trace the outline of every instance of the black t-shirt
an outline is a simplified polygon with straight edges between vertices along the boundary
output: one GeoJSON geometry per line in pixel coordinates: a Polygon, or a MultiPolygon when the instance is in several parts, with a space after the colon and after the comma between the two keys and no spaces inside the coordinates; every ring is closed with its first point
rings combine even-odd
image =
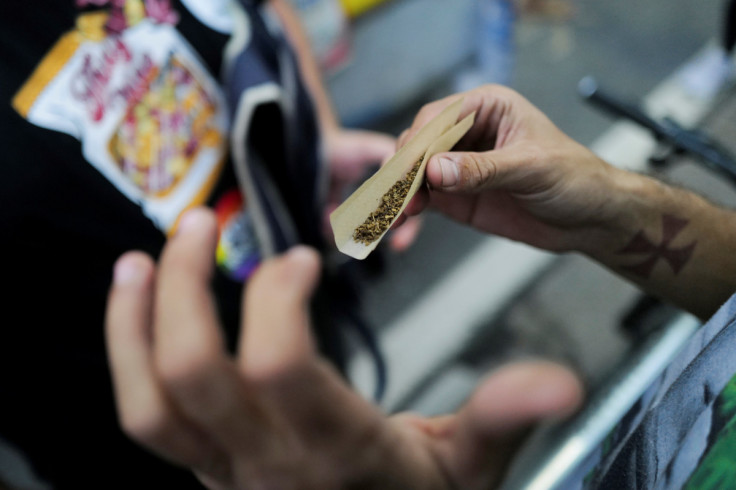
{"type": "MultiPolygon", "coordinates": [[[[216,209],[221,224],[231,224],[218,256],[219,266],[214,286],[231,345],[238,322],[242,282],[260,259],[249,217],[242,213],[244,199],[227,155],[230,112],[219,80],[228,33],[226,16],[217,16],[217,6],[229,3],[198,0],[179,2],[127,0],[125,9],[115,9],[112,2],[61,0],[0,3],[0,169],[0,223],[4,289],[0,327],[0,435],[28,457],[36,473],[56,488],[187,488],[200,486],[189,473],[170,466],[136,446],[121,433],[117,425],[103,338],[104,309],[114,261],[124,252],[136,248],[157,257],[181,210],[202,201],[216,209]]],[[[244,1],[251,17],[255,11],[244,1]]]]}

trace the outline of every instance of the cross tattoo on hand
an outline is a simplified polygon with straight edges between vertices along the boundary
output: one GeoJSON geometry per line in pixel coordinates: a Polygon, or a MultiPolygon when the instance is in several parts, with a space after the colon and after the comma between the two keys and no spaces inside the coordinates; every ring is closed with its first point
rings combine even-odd
{"type": "Polygon", "coordinates": [[[698,241],[694,241],[682,247],[670,247],[671,243],[690,222],[665,213],[662,217],[662,224],[663,230],[661,243],[657,246],[647,237],[643,230],[639,231],[626,246],[617,252],[618,255],[646,255],[645,259],[637,264],[620,266],[621,268],[645,279],[649,277],[655,265],[660,258],[666,261],[676,275],[680,272],[691,257],[698,241]]]}

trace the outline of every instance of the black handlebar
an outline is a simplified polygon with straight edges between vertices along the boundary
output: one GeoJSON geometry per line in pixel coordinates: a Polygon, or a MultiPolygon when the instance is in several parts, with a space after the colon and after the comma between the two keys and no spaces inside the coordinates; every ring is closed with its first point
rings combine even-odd
{"type": "Polygon", "coordinates": [[[578,83],[578,92],[586,101],[613,116],[628,119],[651,131],[656,139],[672,146],[676,152],[691,154],[711,169],[724,175],[736,185],[736,161],[730,152],[701,132],[684,128],[674,121],[668,118],[658,121],[648,115],[635,104],[622,101],[601,89],[593,77],[585,77],[578,83]]]}

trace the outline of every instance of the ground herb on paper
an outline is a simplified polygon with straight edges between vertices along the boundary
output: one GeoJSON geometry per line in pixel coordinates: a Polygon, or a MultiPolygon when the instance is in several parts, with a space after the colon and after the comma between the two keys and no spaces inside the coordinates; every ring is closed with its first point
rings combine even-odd
{"type": "Polygon", "coordinates": [[[353,238],[355,242],[361,243],[369,245],[380,237],[390,226],[394,218],[397,217],[421,166],[422,160],[419,160],[402,180],[397,181],[382,197],[381,203],[375,211],[371,213],[361,225],[356,228],[353,234],[353,238]]]}

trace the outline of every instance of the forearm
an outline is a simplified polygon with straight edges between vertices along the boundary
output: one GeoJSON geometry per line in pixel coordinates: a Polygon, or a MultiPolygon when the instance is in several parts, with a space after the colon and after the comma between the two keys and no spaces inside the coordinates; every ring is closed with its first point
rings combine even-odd
{"type": "MultiPolygon", "coordinates": [[[[538,109],[512,89],[489,84],[464,93],[463,115],[476,111],[474,125],[463,140],[464,148],[432,157],[426,166],[425,177],[430,188],[429,204],[450,218],[479,230],[554,252],[581,252],[640,285],[645,290],[706,319],[736,290],[736,213],[715,206],[693,193],[665,185],[651,178],[626,171],[607,164],[587,148],[565,135],[538,109]]],[[[454,100],[449,97],[423,107],[407,134],[412,135],[454,100]]],[[[418,203],[411,212],[416,213],[423,205],[418,203]]]]}
{"type": "Polygon", "coordinates": [[[618,210],[611,221],[600,228],[583,252],[642,287],[646,291],[669,301],[703,319],[710,317],[725,300],[736,291],[736,213],[716,206],[691,192],[666,185],[652,178],[618,170],[613,207],[618,210]]]}
{"type": "Polygon", "coordinates": [[[340,126],[330,98],[324,86],[321,71],[313,54],[308,37],[302,26],[301,22],[287,0],[271,0],[269,4],[279,18],[298,59],[300,73],[309,91],[315,105],[320,125],[323,131],[330,131],[336,129],[340,126]]]}

